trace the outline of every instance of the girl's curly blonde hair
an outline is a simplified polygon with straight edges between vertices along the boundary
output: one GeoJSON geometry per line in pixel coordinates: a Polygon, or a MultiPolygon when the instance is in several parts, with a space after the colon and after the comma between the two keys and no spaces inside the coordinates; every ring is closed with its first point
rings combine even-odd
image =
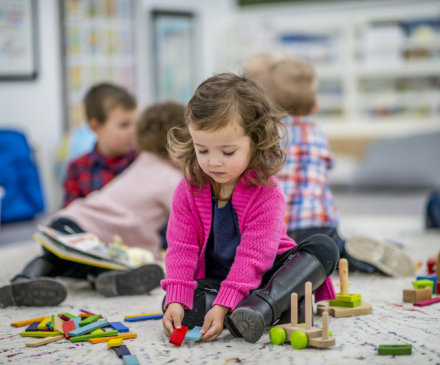
{"type": "Polygon", "coordinates": [[[236,119],[237,113],[246,135],[251,139],[252,156],[246,172],[249,183],[257,185],[267,185],[270,177],[279,173],[285,162],[285,155],[280,146],[280,141],[285,137],[285,128],[281,121],[286,115],[264,90],[254,82],[246,78],[230,73],[221,73],[206,80],[198,87],[187,106],[186,113],[186,127],[173,127],[168,133],[168,151],[171,158],[182,163],[183,173],[187,182],[191,185],[201,189],[208,180],[207,175],[203,172],[198,163],[196,153],[188,127],[189,123],[195,130],[211,131],[220,130],[236,119]],[[280,135],[281,128],[284,132],[280,135]]]}

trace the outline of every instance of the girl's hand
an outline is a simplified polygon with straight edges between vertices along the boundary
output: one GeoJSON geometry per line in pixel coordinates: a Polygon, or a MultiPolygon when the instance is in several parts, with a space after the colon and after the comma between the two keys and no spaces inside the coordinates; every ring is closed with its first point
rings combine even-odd
{"type": "Polygon", "coordinates": [[[175,328],[180,329],[181,327],[181,322],[184,317],[184,306],[179,303],[170,303],[168,306],[166,311],[162,319],[165,334],[169,337],[171,336],[175,328]]]}
{"type": "Polygon", "coordinates": [[[214,340],[222,333],[224,325],[223,326],[225,316],[231,308],[219,305],[214,305],[207,313],[204,319],[204,323],[200,332],[203,334],[201,340],[205,342],[209,342],[214,340]]]}

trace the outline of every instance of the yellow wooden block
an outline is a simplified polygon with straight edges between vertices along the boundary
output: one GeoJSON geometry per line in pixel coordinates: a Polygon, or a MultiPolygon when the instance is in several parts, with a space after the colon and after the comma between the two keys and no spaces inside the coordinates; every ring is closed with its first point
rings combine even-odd
{"type": "Polygon", "coordinates": [[[144,316],[154,315],[163,314],[163,312],[156,312],[152,313],[147,313],[131,315],[127,315],[123,318],[130,318],[144,316]]]}
{"type": "Polygon", "coordinates": [[[20,327],[27,326],[35,322],[40,322],[47,318],[45,317],[39,317],[35,318],[23,321],[11,323],[10,325],[14,327],[20,327]]]}
{"type": "Polygon", "coordinates": [[[40,330],[47,329],[46,324],[52,320],[50,319],[52,318],[48,317],[46,318],[40,322],[39,326],[38,324],[38,329],[40,330]]]}
{"type": "Polygon", "coordinates": [[[117,339],[113,339],[109,341],[108,340],[107,346],[110,347],[116,347],[121,346],[121,345],[123,341],[123,339],[121,338],[117,339]]]}
{"type": "Polygon", "coordinates": [[[100,329],[95,330],[89,333],[93,334],[105,332],[103,330],[99,328],[100,329]]]}

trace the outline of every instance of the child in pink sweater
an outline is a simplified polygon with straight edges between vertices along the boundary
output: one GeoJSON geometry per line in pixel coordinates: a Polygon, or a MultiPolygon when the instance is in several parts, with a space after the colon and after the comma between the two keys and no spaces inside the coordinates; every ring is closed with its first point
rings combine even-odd
{"type": "Polygon", "coordinates": [[[220,335],[225,325],[235,337],[244,337],[246,341],[255,342],[260,338],[265,328],[277,321],[290,321],[290,294],[296,292],[301,300],[304,298],[304,283],[311,280],[316,301],[336,298],[330,276],[339,260],[338,250],[332,239],[323,235],[315,235],[297,245],[287,236],[284,219],[285,203],[283,192],[274,176],[281,170],[286,157],[280,147],[279,128],[283,128],[281,121],[284,115],[261,88],[251,80],[225,72],[208,79],[199,86],[188,105],[186,114],[187,126],[183,128],[174,128],[168,133],[169,154],[182,164],[185,177],[175,190],[167,234],[168,250],[165,259],[167,278],[161,282],[165,291],[163,325],[166,336],[170,336],[175,328],[201,326],[202,341],[212,341],[220,335]]]}

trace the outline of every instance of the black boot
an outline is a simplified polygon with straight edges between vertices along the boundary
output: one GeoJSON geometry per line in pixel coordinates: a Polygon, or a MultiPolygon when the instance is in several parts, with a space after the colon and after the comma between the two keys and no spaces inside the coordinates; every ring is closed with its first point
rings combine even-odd
{"type": "Polygon", "coordinates": [[[96,290],[102,295],[106,297],[109,297],[125,295],[135,295],[144,294],[152,290],[160,285],[160,281],[165,277],[162,269],[159,265],[153,264],[148,264],[135,269],[119,271],[109,271],[99,274],[94,282],[96,290]]]}
{"type": "Polygon", "coordinates": [[[305,283],[309,281],[312,283],[312,291],[316,291],[325,280],[327,276],[325,268],[317,258],[308,252],[300,251],[290,257],[288,261],[277,271],[263,288],[255,290],[241,302],[237,306],[225,321],[225,325],[230,331],[233,334],[238,332],[246,341],[254,343],[260,339],[266,326],[269,326],[280,318],[282,314],[290,308],[291,297],[291,293],[297,293],[299,302],[304,298],[305,290],[305,283]]]}

